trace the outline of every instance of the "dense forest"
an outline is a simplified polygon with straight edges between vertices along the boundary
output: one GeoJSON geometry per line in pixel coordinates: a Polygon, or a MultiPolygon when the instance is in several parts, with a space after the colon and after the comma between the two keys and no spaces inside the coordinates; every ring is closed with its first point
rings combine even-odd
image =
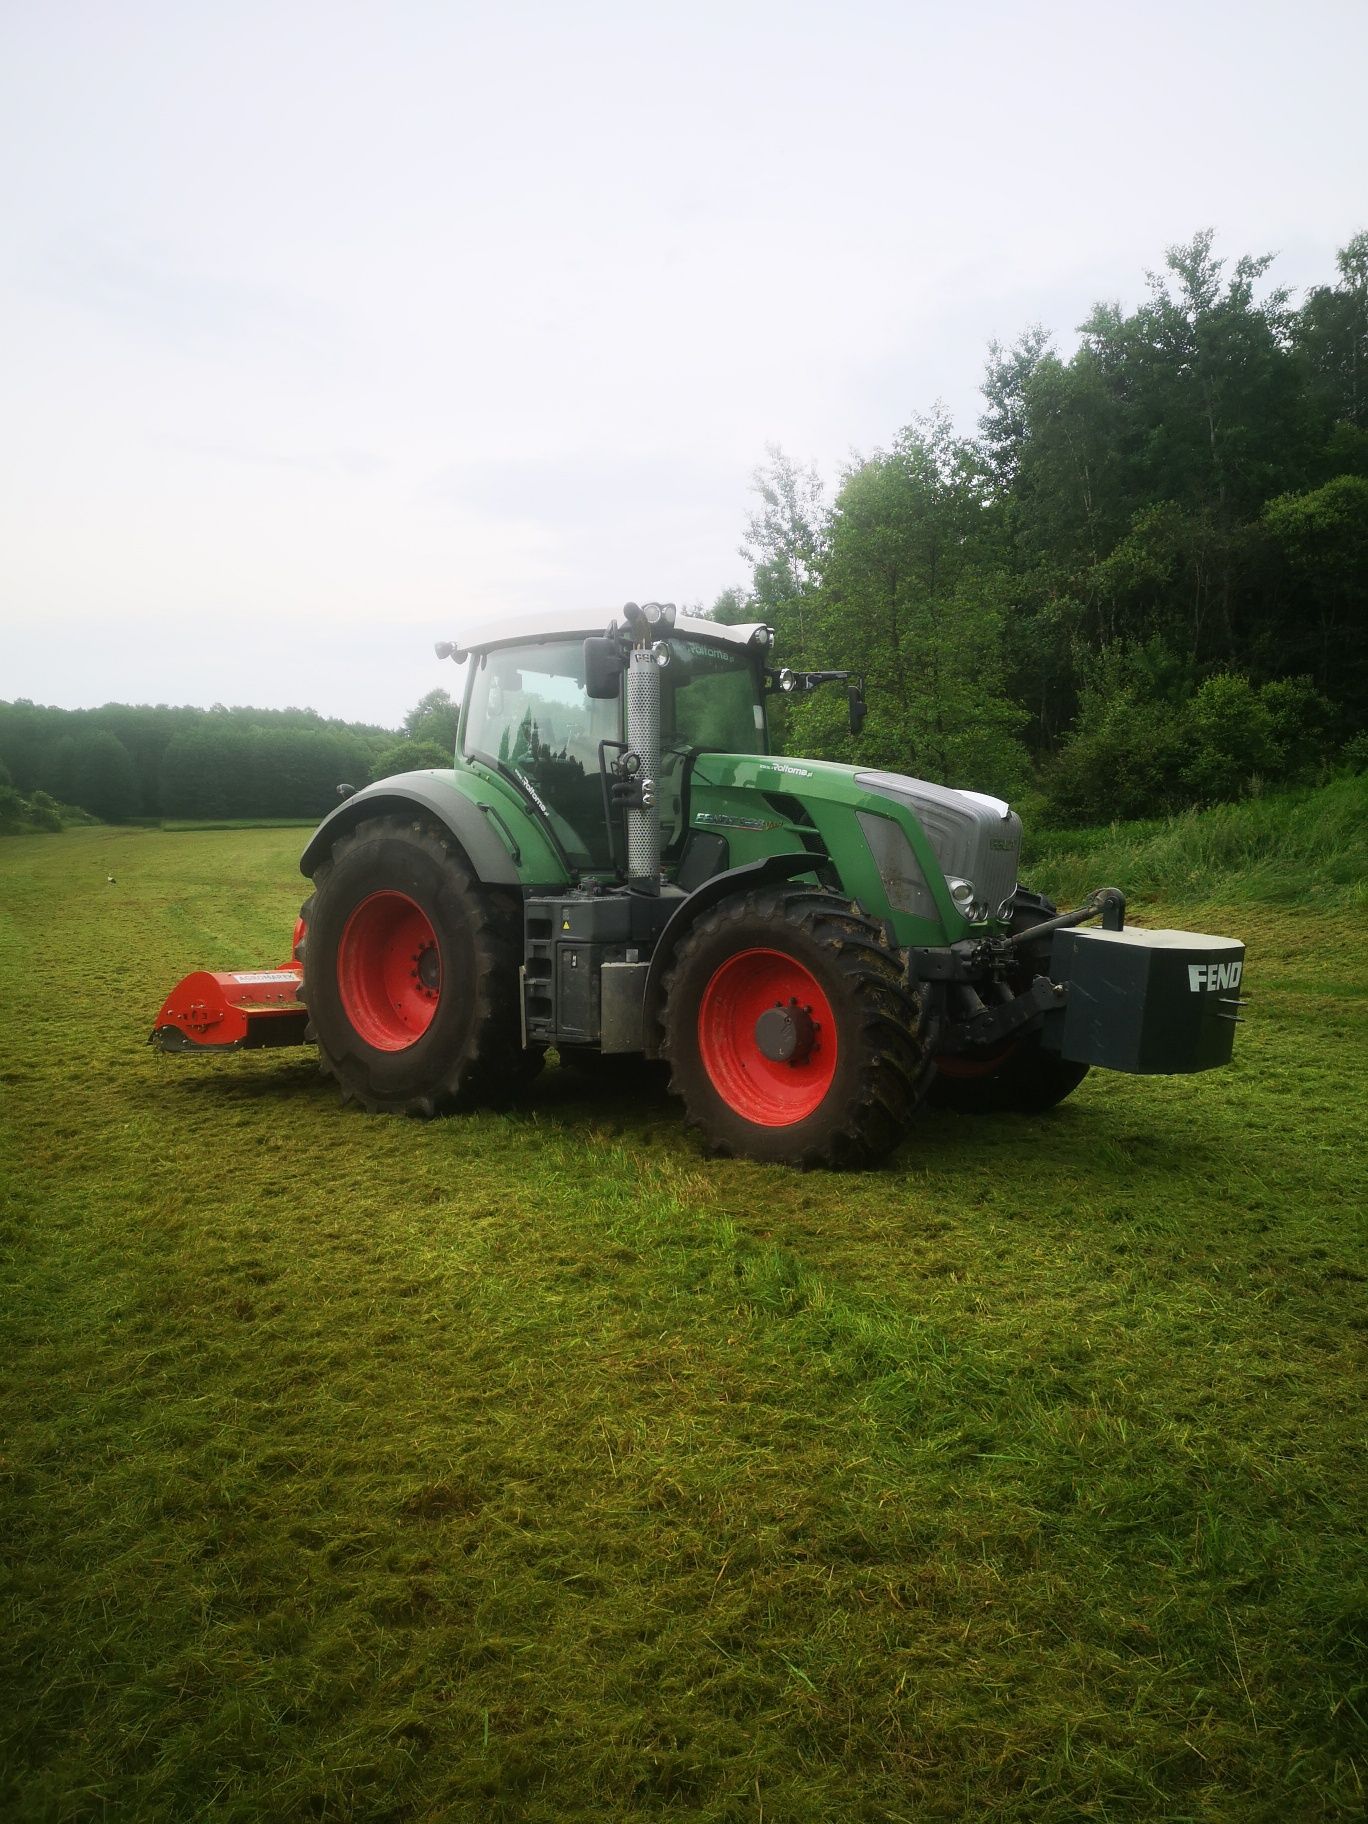
{"type": "MultiPolygon", "coordinates": [[[[755,480],[758,501],[743,550],[751,575],[708,610],[719,619],[770,621],[782,662],[796,668],[847,668],[865,674],[870,716],[857,742],[844,727],[844,698],[822,693],[789,705],[780,737],[789,751],[849,759],[1027,798],[1045,820],[1095,822],[1227,799],[1368,758],[1368,232],[1338,254],[1336,277],[1296,305],[1268,279],[1272,256],[1218,259],[1207,231],[1171,251],[1137,309],[1096,305],[1066,360],[1040,325],[989,352],[977,436],[959,434],[941,410],[914,419],[884,448],[849,465],[830,499],[815,474],[774,449],[755,480]]],[[[103,819],[319,817],[337,786],[443,760],[453,745],[454,709],[446,692],[430,692],[395,731],[328,720],[311,711],[110,706],[82,712],[0,701],[0,827],[59,827],[68,805],[103,819]]]]}
{"type": "Polygon", "coordinates": [[[977,437],[959,436],[941,411],[912,420],[888,447],[850,465],[830,501],[815,475],[772,449],[749,530],[750,581],[715,605],[719,617],[772,621],[787,664],[864,671],[871,713],[858,745],[843,731],[843,703],[820,693],[793,706],[785,734],[790,750],[857,758],[955,784],[1033,795],[1046,817],[1097,822],[1233,797],[1340,763],[1368,765],[1363,732],[1368,694],[1368,234],[1358,234],[1338,256],[1336,281],[1313,289],[1298,308],[1266,280],[1272,256],[1220,260],[1207,231],[1169,252],[1140,307],[1095,306],[1066,361],[1039,325],[989,354],[977,437]]]}

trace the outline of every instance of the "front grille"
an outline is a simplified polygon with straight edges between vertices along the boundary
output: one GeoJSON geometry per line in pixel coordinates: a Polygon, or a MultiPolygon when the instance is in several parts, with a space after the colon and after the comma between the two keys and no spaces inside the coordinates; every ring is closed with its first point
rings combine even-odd
{"type": "Polygon", "coordinates": [[[1002,801],[983,794],[959,791],[902,775],[884,772],[857,773],[857,784],[905,806],[918,818],[945,875],[971,880],[977,897],[993,915],[1016,887],[1022,832],[1021,819],[1002,801]]]}

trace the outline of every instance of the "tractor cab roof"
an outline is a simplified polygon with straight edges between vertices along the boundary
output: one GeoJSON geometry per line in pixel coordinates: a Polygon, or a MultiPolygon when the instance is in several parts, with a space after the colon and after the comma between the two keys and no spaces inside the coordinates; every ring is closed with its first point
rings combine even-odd
{"type": "MultiPolygon", "coordinates": [[[[611,622],[622,620],[622,609],[607,610],[565,608],[538,610],[462,622],[453,643],[457,656],[515,644],[539,642],[604,634],[611,622]]],[[[677,616],[674,630],[677,636],[715,641],[731,646],[746,647],[767,631],[763,622],[731,625],[681,613],[677,616]]]]}

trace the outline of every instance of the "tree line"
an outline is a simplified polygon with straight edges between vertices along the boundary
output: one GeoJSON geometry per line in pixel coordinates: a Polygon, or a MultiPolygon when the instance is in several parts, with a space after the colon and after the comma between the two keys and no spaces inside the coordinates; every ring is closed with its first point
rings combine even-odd
{"type": "Polygon", "coordinates": [[[446,692],[436,690],[410,712],[401,731],[322,717],[312,710],[109,705],[95,710],[68,710],[20,700],[0,703],[0,828],[55,829],[79,812],[106,822],[162,819],[319,819],[335,802],[338,783],[361,784],[410,767],[448,764],[454,743],[456,710],[446,692]]]}
{"type": "Polygon", "coordinates": [[[1038,794],[1039,810],[1060,820],[1104,820],[1241,795],[1263,783],[1305,777],[1340,759],[1363,766],[1368,663],[1368,234],[1358,234],[1338,256],[1335,282],[1313,288],[1299,307],[1266,281],[1271,255],[1222,261],[1206,231],[1170,251],[1137,309],[1099,303],[1081,326],[1078,350],[1064,360],[1040,325],[989,349],[977,435],[960,435],[942,410],[912,419],[887,447],[849,465],[830,499],[815,473],[771,449],[743,550],[751,576],[713,605],[719,619],[771,621],[786,663],[809,668],[846,667],[866,673],[870,716],[858,743],[843,729],[843,704],[819,694],[790,706],[783,738],[791,751],[862,760],[962,786],[1038,794]]]}

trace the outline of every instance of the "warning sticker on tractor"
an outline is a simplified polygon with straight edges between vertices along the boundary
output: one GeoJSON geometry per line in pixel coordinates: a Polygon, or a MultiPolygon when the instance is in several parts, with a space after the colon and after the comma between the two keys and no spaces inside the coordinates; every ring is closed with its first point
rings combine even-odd
{"type": "Polygon", "coordinates": [[[268,971],[232,974],[230,978],[235,983],[245,985],[274,984],[289,983],[293,970],[273,970],[268,971]]]}

